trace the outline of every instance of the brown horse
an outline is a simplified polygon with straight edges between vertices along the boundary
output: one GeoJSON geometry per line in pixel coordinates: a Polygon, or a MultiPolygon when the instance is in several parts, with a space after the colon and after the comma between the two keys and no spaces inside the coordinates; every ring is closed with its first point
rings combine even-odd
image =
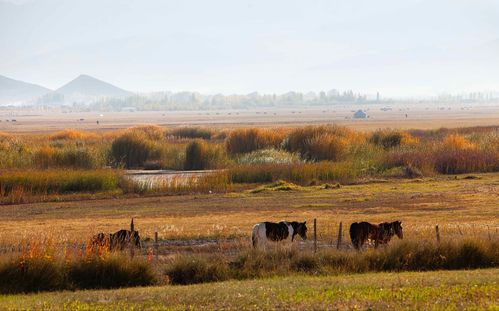
{"type": "Polygon", "coordinates": [[[393,236],[396,235],[401,239],[403,238],[403,233],[401,223],[400,221],[397,221],[389,223],[380,223],[379,225],[371,224],[367,222],[360,222],[352,223],[350,227],[350,237],[353,245],[356,249],[360,249],[368,240],[374,241],[376,247],[381,244],[388,244],[393,236]]]}
{"type": "Polygon", "coordinates": [[[131,244],[137,248],[141,248],[140,237],[138,231],[132,231],[123,229],[109,235],[109,241],[110,239],[109,246],[111,251],[116,250],[123,250],[131,244]]]}

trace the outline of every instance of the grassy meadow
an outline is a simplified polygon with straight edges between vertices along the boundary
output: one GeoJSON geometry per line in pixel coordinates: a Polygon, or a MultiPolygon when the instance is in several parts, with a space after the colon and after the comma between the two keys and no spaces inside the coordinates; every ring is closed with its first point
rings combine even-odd
{"type": "Polygon", "coordinates": [[[168,128],[147,125],[111,132],[98,133],[69,130],[46,134],[0,134],[0,280],[0,293],[9,294],[0,298],[0,309],[105,309],[110,306],[121,309],[245,308],[249,309],[398,308],[494,308],[498,306],[497,281],[499,226],[499,137],[498,126],[431,130],[381,130],[362,132],[338,126],[316,126],[265,128],[212,129],[196,127],[168,128]],[[293,247],[274,247],[266,252],[250,250],[251,228],[260,221],[278,221],[283,220],[308,221],[308,240],[295,242],[293,247]],[[357,252],[352,249],[348,232],[349,223],[360,221],[377,222],[402,221],[404,240],[393,239],[389,246],[357,252]],[[98,232],[109,233],[129,228],[131,217],[144,243],[131,260],[129,250],[112,254],[106,249],[89,248],[89,240],[98,232]],[[152,183],[138,181],[130,177],[129,170],[177,170],[186,174],[152,183]],[[317,254],[313,250],[313,219],[317,221],[317,254]],[[158,255],[152,251],[155,231],[159,237],[158,255]],[[343,228],[339,250],[337,246],[340,222],[343,228]],[[178,287],[173,284],[211,283],[178,287]],[[440,242],[436,241],[436,224],[439,228],[440,242]],[[444,272],[418,272],[430,270],[453,270],[444,272]],[[448,298],[436,300],[444,291],[448,298]],[[145,286],[131,289],[103,289],[145,286]],[[226,298],[214,292],[226,291],[226,298]],[[59,291],[55,293],[35,293],[39,291],[59,291]]]}
{"type": "Polygon", "coordinates": [[[495,310],[499,305],[499,292],[497,288],[499,269],[483,269],[479,270],[389,273],[374,273],[332,276],[298,276],[238,281],[233,281],[183,286],[144,287],[108,290],[69,291],[21,295],[8,295],[0,296],[0,308],[6,310],[36,310],[41,309],[60,310],[67,309],[90,310],[106,310],[110,308],[117,310],[155,310],[218,309],[259,310],[290,309],[296,310],[351,309],[367,309],[382,310],[393,308],[402,310],[431,309],[437,310],[484,309],[495,310]]]}

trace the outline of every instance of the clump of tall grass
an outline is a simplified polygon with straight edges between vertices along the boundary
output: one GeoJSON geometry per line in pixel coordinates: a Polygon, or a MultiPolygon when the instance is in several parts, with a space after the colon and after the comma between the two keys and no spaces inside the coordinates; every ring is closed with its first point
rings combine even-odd
{"type": "Polygon", "coordinates": [[[145,135],[146,138],[150,140],[158,140],[156,141],[163,140],[165,137],[165,131],[162,127],[155,125],[139,125],[127,129],[125,133],[132,133],[145,135]]]}
{"type": "Polygon", "coordinates": [[[124,193],[133,193],[140,194],[153,193],[174,194],[197,193],[224,193],[230,191],[232,188],[232,183],[227,173],[222,171],[219,172],[207,173],[200,176],[195,175],[191,176],[184,176],[180,175],[165,179],[154,181],[140,181],[134,180],[126,176],[122,177],[119,184],[124,193]]]}
{"type": "Polygon", "coordinates": [[[284,148],[291,152],[296,152],[301,154],[302,158],[315,161],[327,160],[336,161],[341,159],[346,154],[348,147],[357,137],[356,133],[344,127],[334,126],[308,126],[301,128],[297,128],[291,131],[284,143],[284,148]]]}
{"type": "Polygon", "coordinates": [[[197,170],[212,169],[222,167],[227,161],[226,155],[223,149],[219,145],[207,143],[203,140],[198,139],[191,142],[186,146],[185,159],[184,170],[197,170]]]}
{"type": "Polygon", "coordinates": [[[110,288],[141,286],[153,285],[156,281],[156,276],[150,264],[142,260],[132,260],[122,254],[114,254],[109,256],[103,257],[93,256],[89,258],[71,261],[66,267],[66,281],[71,288],[79,289],[110,288]]]}
{"type": "Polygon", "coordinates": [[[168,276],[169,280],[172,284],[178,284],[182,285],[221,281],[228,279],[229,273],[226,263],[219,257],[214,256],[207,258],[198,257],[191,255],[181,256],[173,260],[172,264],[166,268],[164,273],[168,276]]]}
{"type": "Polygon", "coordinates": [[[388,149],[397,147],[401,145],[414,145],[418,143],[418,139],[406,132],[391,130],[376,130],[369,138],[369,142],[376,145],[383,147],[384,149],[388,149]]]}
{"type": "Polygon", "coordinates": [[[259,149],[278,148],[285,137],[285,133],[283,131],[270,129],[248,128],[250,129],[238,129],[231,131],[226,140],[226,146],[229,153],[234,155],[237,154],[248,153],[259,149]]]}
{"type": "Polygon", "coordinates": [[[260,150],[257,150],[250,153],[244,154],[237,159],[238,164],[247,165],[273,164],[292,164],[299,163],[303,162],[298,154],[294,153],[294,154],[283,150],[273,149],[264,149],[260,150]]]}
{"type": "Polygon", "coordinates": [[[149,139],[147,135],[139,131],[132,131],[124,134],[113,141],[111,147],[111,156],[115,165],[122,165],[128,168],[142,167],[149,158],[156,150],[154,144],[149,139]]]}
{"type": "Polygon", "coordinates": [[[187,138],[196,139],[198,138],[208,140],[212,138],[212,136],[216,133],[212,130],[207,128],[191,127],[183,127],[181,128],[175,129],[171,131],[171,135],[178,138],[187,138]]]}
{"type": "Polygon", "coordinates": [[[43,169],[54,168],[92,169],[102,168],[106,164],[106,159],[103,150],[93,147],[88,147],[66,146],[62,148],[56,148],[48,146],[43,146],[33,153],[33,163],[35,167],[43,169]]]}

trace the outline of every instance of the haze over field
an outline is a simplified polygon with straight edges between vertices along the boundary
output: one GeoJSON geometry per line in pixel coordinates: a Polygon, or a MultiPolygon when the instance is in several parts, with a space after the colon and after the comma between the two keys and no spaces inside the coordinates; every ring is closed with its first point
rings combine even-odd
{"type": "Polygon", "coordinates": [[[203,93],[284,93],[291,90],[303,92],[336,89],[375,95],[377,91],[392,97],[432,95],[444,92],[454,93],[499,90],[499,2],[490,0],[470,1],[441,0],[437,1],[421,0],[399,1],[394,0],[370,1],[314,1],[305,3],[301,1],[124,1],[0,0],[0,75],[40,85],[54,90],[83,73],[93,76],[132,92],[171,91],[197,91],[203,93]]]}

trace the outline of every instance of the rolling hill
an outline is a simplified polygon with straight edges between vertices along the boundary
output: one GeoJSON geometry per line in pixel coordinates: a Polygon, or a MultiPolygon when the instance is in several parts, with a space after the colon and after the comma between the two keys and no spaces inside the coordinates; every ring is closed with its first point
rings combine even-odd
{"type": "Polygon", "coordinates": [[[78,97],[82,98],[101,97],[125,97],[131,95],[131,93],[127,91],[108,83],[87,75],[82,74],[73,80],[53,92],[64,95],[65,98],[78,97]]]}
{"type": "Polygon", "coordinates": [[[32,100],[50,92],[51,90],[42,86],[21,81],[12,79],[4,76],[0,75],[0,104],[17,104],[32,100]]]}

